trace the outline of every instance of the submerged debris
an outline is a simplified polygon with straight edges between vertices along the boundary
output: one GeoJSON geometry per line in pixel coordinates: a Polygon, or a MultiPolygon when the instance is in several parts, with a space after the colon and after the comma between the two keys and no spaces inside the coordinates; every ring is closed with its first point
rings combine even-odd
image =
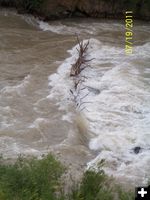
{"type": "Polygon", "coordinates": [[[133,150],[135,154],[137,154],[141,152],[142,148],[138,146],[133,149],[133,150]]]}

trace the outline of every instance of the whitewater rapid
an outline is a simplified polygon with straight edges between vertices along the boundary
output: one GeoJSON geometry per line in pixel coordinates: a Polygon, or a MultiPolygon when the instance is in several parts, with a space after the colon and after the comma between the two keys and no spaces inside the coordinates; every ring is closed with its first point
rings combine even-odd
{"type": "Polygon", "coordinates": [[[149,23],[137,22],[134,27],[134,39],[133,54],[129,56],[125,55],[124,46],[124,23],[116,21],[109,21],[90,19],[74,19],[59,21],[55,21],[47,23],[30,16],[25,16],[19,15],[14,12],[4,11],[0,13],[0,57],[1,61],[0,66],[0,151],[4,156],[13,158],[19,154],[31,155],[32,154],[38,156],[52,151],[64,155],[64,161],[68,159],[71,164],[76,163],[77,167],[86,163],[86,168],[91,168],[98,170],[100,161],[105,160],[103,168],[107,174],[112,175],[124,182],[128,181],[137,185],[146,184],[150,176],[150,62],[150,58],[149,54],[150,50],[150,27],[149,23]],[[70,76],[70,71],[72,64],[74,64],[78,56],[76,34],[85,42],[89,40],[90,44],[86,55],[87,59],[94,59],[89,62],[90,66],[82,71],[81,75],[84,79],[79,88],[76,103],[70,90],[73,90],[74,86],[73,80],[70,76]],[[81,127],[77,128],[78,122],[81,127]]]}
{"type": "MultiPolygon", "coordinates": [[[[130,179],[135,183],[139,178],[145,185],[147,182],[149,177],[150,161],[150,86],[149,88],[150,80],[144,74],[150,75],[149,67],[149,60],[150,42],[134,48],[134,54],[128,57],[124,54],[124,49],[106,45],[100,41],[92,38],[88,49],[87,56],[88,60],[94,58],[94,60],[90,61],[90,67],[82,71],[82,75],[86,77],[80,87],[78,94],[78,101],[81,105],[75,108],[88,120],[89,131],[93,134],[89,141],[89,148],[94,151],[98,152],[94,160],[88,163],[88,168],[98,169],[98,165],[101,160],[105,159],[104,169],[107,174],[118,177],[122,177],[125,179],[130,179]],[[134,149],[138,147],[140,149],[137,154],[134,149]],[[145,66],[141,66],[140,62],[145,62],[145,66]]],[[[70,74],[71,67],[75,62],[78,57],[77,45],[69,51],[71,55],[58,69],[54,75],[50,75],[49,80],[49,86],[52,87],[48,98],[57,100],[60,108],[66,110],[69,105],[73,103],[70,91],[74,86],[70,74]]]]}

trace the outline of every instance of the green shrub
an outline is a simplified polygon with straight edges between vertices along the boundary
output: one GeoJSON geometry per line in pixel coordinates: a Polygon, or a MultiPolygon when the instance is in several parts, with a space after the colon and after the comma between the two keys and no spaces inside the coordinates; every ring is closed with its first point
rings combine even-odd
{"type": "Polygon", "coordinates": [[[29,159],[19,157],[16,163],[12,165],[4,165],[2,161],[1,160],[0,167],[0,200],[46,200],[50,199],[51,200],[55,200],[57,199],[55,193],[56,193],[58,189],[59,191],[60,183],[59,179],[62,174],[64,170],[64,169],[61,164],[57,161],[55,159],[52,155],[47,155],[49,156],[42,158],[44,159],[39,160],[35,158],[29,159]]]}
{"type": "Polygon", "coordinates": [[[109,200],[113,199],[113,197],[109,188],[105,188],[105,183],[106,177],[102,171],[97,173],[93,171],[86,171],[84,175],[83,179],[80,186],[75,190],[72,191],[72,197],[71,195],[70,200],[105,200],[109,200]]]}
{"type": "Polygon", "coordinates": [[[133,194],[123,191],[120,187],[113,185],[113,180],[107,177],[101,169],[99,172],[96,172],[89,170],[84,173],[81,182],[73,185],[72,190],[65,195],[63,194],[64,186],[60,178],[65,170],[61,163],[55,159],[51,154],[39,160],[35,158],[28,158],[19,157],[14,164],[3,164],[5,163],[3,159],[0,159],[0,200],[117,200],[133,200],[133,194]]]}
{"type": "Polygon", "coordinates": [[[74,188],[70,196],[70,200],[117,200],[115,199],[122,200],[134,200],[134,196],[133,193],[123,191],[119,186],[115,185],[113,185],[114,181],[110,180],[103,172],[103,171],[96,172],[92,171],[86,171],[83,177],[83,179],[79,187],[77,185],[75,190],[74,188]]]}

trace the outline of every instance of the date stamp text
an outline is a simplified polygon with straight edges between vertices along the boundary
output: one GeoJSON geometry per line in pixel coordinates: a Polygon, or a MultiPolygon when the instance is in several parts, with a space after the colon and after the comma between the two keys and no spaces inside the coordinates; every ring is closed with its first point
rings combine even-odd
{"type": "Polygon", "coordinates": [[[125,53],[128,55],[133,53],[133,12],[131,11],[126,11],[125,16],[125,53]]]}

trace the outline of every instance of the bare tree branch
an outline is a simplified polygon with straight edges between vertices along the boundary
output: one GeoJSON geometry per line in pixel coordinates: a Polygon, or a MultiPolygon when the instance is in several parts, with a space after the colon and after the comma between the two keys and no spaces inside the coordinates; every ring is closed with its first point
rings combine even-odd
{"type": "MultiPolygon", "coordinates": [[[[75,103],[77,108],[80,109],[82,105],[86,104],[87,103],[92,103],[90,102],[83,102],[83,99],[87,96],[88,96],[90,92],[81,97],[80,96],[81,89],[82,90],[83,90],[87,88],[87,86],[84,86],[82,83],[86,81],[84,80],[89,78],[83,75],[80,75],[82,71],[86,68],[91,67],[88,63],[89,62],[93,60],[95,58],[91,59],[86,59],[87,52],[89,44],[89,40],[85,43],[82,42],[84,41],[80,41],[78,35],[76,35],[79,48],[76,48],[78,53],[78,57],[74,64],[73,63],[71,69],[70,73],[70,77],[73,77],[74,86],[74,90],[69,89],[73,97],[73,99],[75,103]]],[[[86,109],[86,107],[84,107],[79,111],[86,109]]]]}

